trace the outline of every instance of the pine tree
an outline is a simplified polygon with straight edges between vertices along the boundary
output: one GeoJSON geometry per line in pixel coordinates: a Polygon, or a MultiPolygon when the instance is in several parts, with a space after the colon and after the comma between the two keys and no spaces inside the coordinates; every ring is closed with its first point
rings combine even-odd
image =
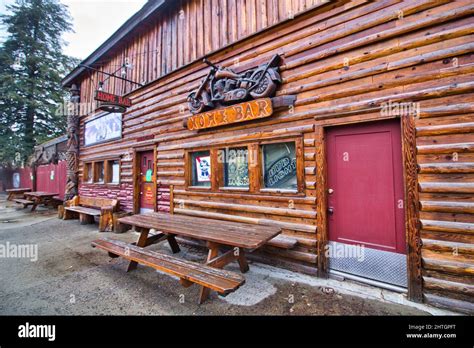
{"type": "Polygon", "coordinates": [[[65,92],[61,87],[61,79],[78,61],[62,53],[65,43],[62,38],[62,34],[72,30],[71,20],[67,7],[63,5],[57,0],[16,0],[15,4],[7,7],[7,15],[0,16],[0,22],[6,29],[8,35],[0,49],[0,164],[9,165],[19,160],[24,161],[32,154],[34,146],[46,140],[64,133],[66,125],[66,117],[60,112],[65,96],[65,92]]]}

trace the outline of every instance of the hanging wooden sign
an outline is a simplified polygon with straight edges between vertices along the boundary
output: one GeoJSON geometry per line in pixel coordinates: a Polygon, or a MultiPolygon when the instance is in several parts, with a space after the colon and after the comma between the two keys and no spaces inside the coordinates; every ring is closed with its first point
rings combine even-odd
{"type": "Polygon", "coordinates": [[[132,106],[132,101],[128,98],[116,95],[102,91],[97,90],[95,93],[95,100],[109,104],[111,104],[119,106],[126,108],[132,106]]]}
{"type": "Polygon", "coordinates": [[[269,117],[273,114],[272,100],[269,98],[263,98],[223,108],[202,113],[189,117],[184,125],[190,130],[197,130],[215,127],[242,122],[269,117]]]}

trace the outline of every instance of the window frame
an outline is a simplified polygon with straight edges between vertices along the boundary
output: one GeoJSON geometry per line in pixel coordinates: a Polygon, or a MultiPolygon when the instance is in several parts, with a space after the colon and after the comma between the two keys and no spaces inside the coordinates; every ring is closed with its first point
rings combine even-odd
{"type": "Polygon", "coordinates": [[[303,140],[298,141],[298,139],[294,140],[295,143],[296,169],[297,189],[292,189],[270,188],[265,187],[264,176],[264,166],[263,162],[264,158],[263,153],[263,145],[278,144],[294,142],[290,140],[279,139],[278,141],[266,141],[259,143],[259,159],[258,157],[261,176],[260,177],[259,188],[260,188],[259,192],[264,193],[286,193],[295,194],[300,193],[304,191],[304,157],[303,140]]]}
{"type": "Polygon", "coordinates": [[[116,158],[114,159],[109,159],[104,161],[104,171],[105,169],[104,176],[104,183],[108,185],[119,185],[121,180],[121,167],[122,163],[120,158],[116,158]],[[117,183],[112,181],[113,175],[113,171],[112,166],[115,161],[119,162],[118,163],[118,179],[117,183]]]}
{"type": "Polygon", "coordinates": [[[99,161],[97,161],[93,162],[93,183],[96,184],[105,184],[105,162],[101,160],[99,161]],[[98,164],[102,164],[103,174],[103,180],[101,181],[97,180],[99,179],[99,171],[100,165],[98,164]]]}
{"type": "Polygon", "coordinates": [[[197,191],[214,191],[213,189],[215,185],[215,175],[213,175],[213,171],[215,167],[216,160],[215,155],[213,149],[207,148],[197,148],[192,150],[185,152],[185,185],[186,189],[189,189],[197,191]],[[193,178],[192,180],[193,172],[193,163],[191,163],[192,159],[192,154],[198,152],[202,152],[204,151],[209,151],[211,160],[211,179],[210,186],[197,186],[193,185],[193,178]]]}
{"type": "Polygon", "coordinates": [[[82,183],[87,184],[92,184],[93,182],[94,171],[93,166],[93,162],[85,162],[83,166],[82,181],[82,183]],[[91,174],[89,178],[89,167],[91,174]]]}
{"type": "Polygon", "coordinates": [[[220,145],[196,148],[185,150],[185,191],[201,191],[217,193],[226,193],[233,192],[286,196],[305,196],[305,190],[304,153],[304,142],[303,135],[299,135],[272,139],[268,139],[244,142],[237,142],[226,146],[220,145]],[[290,189],[264,188],[263,157],[263,145],[281,143],[287,143],[290,142],[295,142],[297,189],[290,189]],[[224,187],[224,163],[219,163],[218,159],[219,151],[234,148],[244,148],[247,147],[248,152],[249,187],[224,187]],[[211,187],[192,186],[192,153],[201,151],[210,151],[211,161],[211,187]],[[251,158],[256,155],[255,159],[251,158]]]}
{"type": "Polygon", "coordinates": [[[83,171],[82,184],[89,184],[109,186],[116,186],[120,185],[121,179],[121,171],[122,163],[120,157],[116,157],[112,158],[102,159],[97,159],[93,161],[84,161],[83,166],[83,171]],[[118,172],[119,182],[112,182],[112,168],[110,164],[114,162],[114,161],[118,161],[119,167],[119,174],[118,172]],[[103,163],[104,177],[103,181],[98,181],[99,171],[99,163],[103,163]],[[89,178],[88,173],[88,169],[90,165],[91,169],[92,176],[93,177],[89,178]]]}
{"type": "MultiPolygon", "coordinates": [[[[225,185],[225,178],[224,174],[225,168],[225,162],[218,161],[217,166],[217,181],[218,191],[242,192],[250,192],[251,182],[250,166],[250,162],[247,162],[248,167],[249,183],[248,187],[234,187],[225,185]]],[[[233,148],[246,148],[249,154],[251,154],[251,149],[249,144],[245,145],[232,145],[224,147],[217,147],[217,158],[219,158],[219,151],[226,151],[233,148]]],[[[248,155],[248,159],[251,157],[248,155]]]]}

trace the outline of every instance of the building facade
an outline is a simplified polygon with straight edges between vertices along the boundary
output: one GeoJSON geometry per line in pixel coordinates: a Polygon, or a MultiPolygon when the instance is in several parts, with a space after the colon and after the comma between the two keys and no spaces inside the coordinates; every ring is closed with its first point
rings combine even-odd
{"type": "Polygon", "coordinates": [[[80,195],[118,198],[123,210],[136,213],[155,210],[215,219],[281,226],[286,243],[270,245],[253,255],[254,259],[323,278],[332,273],[407,293],[408,299],[471,313],[474,307],[474,80],[474,4],[469,1],[444,1],[190,0],[175,1],[150,1],[109,39],[63,80],[64,87],[73,87],[75,106],[69,128],[69,172],[78,176],[69,178],[68,187],[80,195]],[[107,103],[96,91],[116,96],[107,103]],[[111,101],[122,106],[112,109],[111,101]],[[210,67],[203,58],[216,66],[210,67]]]}

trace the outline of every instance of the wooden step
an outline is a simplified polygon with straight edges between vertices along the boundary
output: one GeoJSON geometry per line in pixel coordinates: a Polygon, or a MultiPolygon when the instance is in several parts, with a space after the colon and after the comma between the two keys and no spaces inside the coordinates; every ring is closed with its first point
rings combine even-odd
{"type": "Polygon", "coordinates": [[[225,295],[234,291],[245,283],[245,278],[241,275],[237,273],[215,268],[162,253],[151,251],[120,241],[104,238],[92,242],[92,246],[102,249],[110,253],[120,256],[124,258],[178,277],[214,290],[221,294],[225,295]]]}

